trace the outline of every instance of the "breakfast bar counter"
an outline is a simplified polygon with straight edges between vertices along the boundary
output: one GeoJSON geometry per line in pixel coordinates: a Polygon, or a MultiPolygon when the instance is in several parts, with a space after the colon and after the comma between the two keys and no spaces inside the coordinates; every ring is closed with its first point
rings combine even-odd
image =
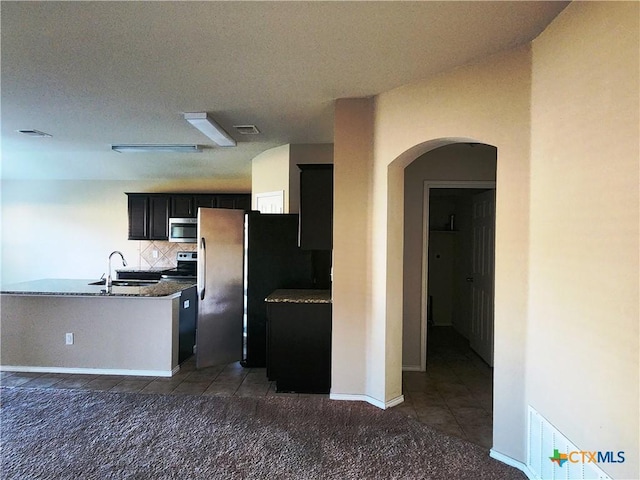
{"type": "Polygon", "coordinates": [[[327,303],[331,303],[331,290],[307,289],[277,289],[264,299],[268,303],[291,303],[304,304],[327,303]]]}
{"type": "Polygon", "coordinates": [[[196,309],[195,286],[189,283],[163,281],[155,283],[113,286],[108,293],[103,285],[92,285],[96,280],[44,279],[1,287],[0,298],[2,305],[0,312],[0,370],[54,373],[110,374],[144,376],[171,376],[179,370],[179,323],[181,310],[196,309]]]}
{"type": "Polygon", "coordinates": [[[40,279],[0,287],[0,293],[14,295],[81,296],[120,297],[154,297],[179,296],[182,291],[193,284],[188,283],[168,281],[155,282],[142,282],[138,285],[131,280],[127,286],[117,285],[112,286],[111,291],[107,292],[104,284],[100,285],[94,285],[100,280],[80,279],[40,279]]]}

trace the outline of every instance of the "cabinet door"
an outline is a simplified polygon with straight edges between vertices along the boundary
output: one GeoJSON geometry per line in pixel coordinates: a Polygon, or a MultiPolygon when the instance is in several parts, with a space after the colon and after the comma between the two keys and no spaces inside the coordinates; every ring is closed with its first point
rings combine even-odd
{"type": "Polygon", "coordinates": [[[128,217],[129,221],[128,236],[128,240],[143,240],[148,238],[148,196],[144,195],[128,194],[128,217]]]}
{"type": "Polygon", "coordinates": [[[332,329],[331,304],[267,303],[268,327],[267,373],[269,380],[276,380],[276,392],[321,393],[329,393],[331,385],[331,333],[332,329]]]}
{"type": "Polygon", "coordinates": [[[251,210],[251,195],[249,194],[241,194],[235,196],[234,204],[234,208],[239,209],[241,209],[247,212],[251,210]]]}
{"type": "Polygon", "coordinates": [[[307,250],[332,250],[333,191],[333,164],[306,164],[297,166],[300,168],[300,222],[299,243],[301,248],[307,250]]]}
{"type": "Polygon", "coordinates": [[[194,198],[190,195],[171,195],[171,202],[170,217],[187,218],[192,218],[196,216],[196,211],[194,208],[194,198]]]}
{"type": "Polygon", "coordinates": [[[148,239],[153,240],[168,240],[169,197],[165,195],[151,195],[149,198],[149,234],[148,239]]]}
{"type": "Polygon", "coordinates": [[[217,208],[235,209],[235,196],[233,195],[221,194],[217,196],[217,208]]]}
{"type": "Polygon", "coordinates": [[[199,207],[208,208],[217,208],[217,200],[216,195],[204,194],[194,196],[194,212],[195,210],[194,216],[197,216],[197,211],[199,207]]]}

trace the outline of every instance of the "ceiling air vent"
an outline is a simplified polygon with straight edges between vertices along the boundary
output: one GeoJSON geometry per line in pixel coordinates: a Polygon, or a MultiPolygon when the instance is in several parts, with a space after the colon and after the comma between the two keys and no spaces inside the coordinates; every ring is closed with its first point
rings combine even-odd
{"type": "Polygon", "coordinates": [[[234,127],[239,134],[244,135],[255,135],[260,133],[260,132],[255,125],[234,125],[234,127]]]}
{"type": "Polygon", "coordinates": [[[26,135],[34,137],[45,138],[52,137],[52,135],[38,130],[32,129],[20,129],[22,130],[18,130],[18,132],[26,135]]]}

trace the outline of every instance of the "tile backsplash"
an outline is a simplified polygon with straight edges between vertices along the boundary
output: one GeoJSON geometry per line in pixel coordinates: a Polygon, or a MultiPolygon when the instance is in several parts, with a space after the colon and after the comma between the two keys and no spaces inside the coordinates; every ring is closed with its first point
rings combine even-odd
{"type": "Polygon", "coordinates": [[[139,241],[139,269],[164,268],[172,268],[176,266],[176,255],[178,251],[196,251],[197,243],[180,243],[164,241],[139,241]]]}

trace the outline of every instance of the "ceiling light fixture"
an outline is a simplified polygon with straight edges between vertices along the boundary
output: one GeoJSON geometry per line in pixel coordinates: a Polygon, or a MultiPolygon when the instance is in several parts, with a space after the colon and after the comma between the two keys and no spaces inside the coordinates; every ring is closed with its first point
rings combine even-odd
{"type": "Polygon", "coordinates": [[[227,147],[236,146],[236,141],[219,125],[205,112],[199,112],[197,113],[184,113],[184,118],[190,123],[218,145],[220,146],[227,147]]]}
{"type": "Polygon", "coordinates": [[[112,145],[110,149],[122,153],[200,153],[203,149],[198,145],[168,144],[123,144],[119,145],[112,145]]]}
{"type": "Polygon", "coordinates": [[[52,137],[52,135],[38,130],[32,129],[20,129],[22,130],[17,130],[18,132],[29,136],[43,138],[47,138],[52,137]]]}

